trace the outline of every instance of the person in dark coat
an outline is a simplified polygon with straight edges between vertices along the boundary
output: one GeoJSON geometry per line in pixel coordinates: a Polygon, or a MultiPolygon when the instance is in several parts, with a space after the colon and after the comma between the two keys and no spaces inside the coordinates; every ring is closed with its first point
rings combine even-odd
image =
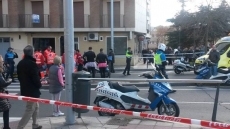
{"type": "MultiPolygon", "coordinates": [[[[29,45],[23,49],[25,57],[18,63],[17,67],[17,71],[18,79],[20,83],[20,91],[22,96],[30,97],[39,98],[41,94],[40,89],[42,85],[41,86],[40,78],[40,74],[38,66],[36,64],[36,60],[37,59],[33,58],[34,50],[33,46],[29,45]]],[[[26,105],[26,110],[18,125],[17,129],[24,129],[24,128],[27,124],[29,121],[31,117],[33,117],[33,121],[32,126],[33,129],[40,129],[43,127],[37,124],[37,122],[38,111],[39,106],[37,102],[27,102],[26,105]]]]}
{"type": "Polygon", "coordinates": [[[145,64],[147,60],[146,56],[147,57],[148,57],[149,51],[147,49],[143,49],[142,51],[143,63],[145,64]]]}
{"type": "Polygon", "coordinates": [[[109,69],[111,73],[115,73],[114,66],[115,61],[115,57],[114,54],[113,49],[111,49],[109,50],[108,59],[109,69]]]}
{"type": "Polygon", "coordinates": [[[211,69],[211,73],[214,77],[215,76],[218,74],[217,69],[218,63],[220,59],[220,53],[219,52],[213,44],[213,46],[211,52],[209,54],[209,59],[212,63],[212,65],[210,69],[211,69]]]}
{"type": "MultiPolygon", "coordinates": [[[[9,124],[9,111],[11,107],[11,105],[8,99],[4,98],[0,98],[0,112],[3,112],[3,129],[10,129],[9,124]]],[[[4,72],[3,63],[3,59],[1,55],[0,56],[0,93],[7,93],[8,95],[8,91],[5,88],[11,84],[12,80],[10,78],[7,82],[2,75],[2,72],[4,72]]]]}
{"type": "Polygon", "coordinates": [[[15,82],[13,75],[14,71],[14,66],[15,68],[14,64],[15,65],[14,59],[17,58],[18,58],[18,57],[17,53],[13,51],[14,49],[10,47],[9,49],[8,47],[7,53],[5,55],[5,63],[7,67],[7,71],[6,78],[7,80],[10,75],[11,77],[13,82],[15,82]]]}
{"type": "Polygon", "coordinates": [[[99,55],[98,53],[96,57],[96,62],[98,63],[99,71],[100,69],[101,78],[105,78],[105,74],[107,66],[108,59],[107,55],[103,53],[103,49],[101,47],[100,51],[99,55]]]}

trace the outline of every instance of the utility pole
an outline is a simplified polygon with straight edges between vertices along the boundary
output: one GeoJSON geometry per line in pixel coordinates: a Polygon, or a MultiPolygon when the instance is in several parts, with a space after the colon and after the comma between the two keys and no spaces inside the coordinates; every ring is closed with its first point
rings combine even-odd
{"type": "Polygon", "coordinates": [[[111,15],[111,47],[113,50],[114,52],[114,0],[111,0],[110,5],[111,3],[111,13],[110,11],[111,15]]]}
{"type": "Polygon", "coordinates": [[[181,46],[181,42],[180,44],[181,40],[180,42],[181,38],[181,33],[180,35],[181,31],[181,26],[179,26],[179,46],[181,46]]]}
{"type": "MultiPolygon", "coordinates": [[[[73,98],[72,87],[72,74],[74,70],[74,64],[73,60],[74,52],[74,27],[73,16],[74,18],[73,11],[73,0],[64,0],[64,36],[65,60],[65,76],[66,76],[65,80],[65,84],[66,90],[65,88],[66,94],[66,102],[68,102],[72,103],[73,98]]],[[[72,109],[73,108],[66,108],[66,124],[73,124],[76,122],[75,118],[75,114],[72,109]]]]}

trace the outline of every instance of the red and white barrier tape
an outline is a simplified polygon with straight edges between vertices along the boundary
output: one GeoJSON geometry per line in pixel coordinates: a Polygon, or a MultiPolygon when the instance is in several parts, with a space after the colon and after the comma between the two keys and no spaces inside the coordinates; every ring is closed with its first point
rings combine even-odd
{"type": "Polygon", "coordinates": [[[186,124],[197,125],[205,127],[223,129],[230,129],[230,124],[224,123],[214,122],[202,120],[192,119],[188,118],[184,118],[168,116],[154,114],[141,112],[137,112],[121,110],[105,108],[100,107],[83,105],[79,104],[75,104],[67,102],[55,101],[46,99],[34,98],[22,96],[13,95],[5,94],[0,93],[0,98],[6,98],[10,99],[26,101],[33,102],[37,102],[45,104],[53,104],[62,106],[75,108],[86,109],[95,111],[99,111],[117,114],[123,114],[127,115],[134,116],[142,117],[152,119],[161,120],[173,122],[177,122],[186,124]]]}

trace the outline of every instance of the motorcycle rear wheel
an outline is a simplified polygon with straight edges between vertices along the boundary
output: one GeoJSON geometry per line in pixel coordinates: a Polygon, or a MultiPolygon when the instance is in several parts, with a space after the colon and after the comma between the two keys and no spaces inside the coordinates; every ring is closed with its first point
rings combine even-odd
{"type": "Polygon", "coordinates": [[[164,115],[178,117],[180,113],[180,111],[179,106],[175,103],[166,104],[167,108],[168,106],[169,111],[168,113],[165,106],[162,102],[158,107],[158,114],[160,115],[164,115]]]}
{"type": "MultiPolygon", "coordinates": [[[[115,116],[116,114],[104,112],[98,111],[98,115],[101,116],[115,116]]],[[[100,101],[107,103],[111,103],[108,101],[111,101],[107,99],[109,98],[104,97],[100,99],[97,101],[97,106],[100,107],[99,104],[100,101]]]]}
{"type": "Polygon", "coordinates": [[[180,74],[181,72],[182,71],[178,70],[177,66],[174,70],[174,71],[176,74],[180,74]]]}

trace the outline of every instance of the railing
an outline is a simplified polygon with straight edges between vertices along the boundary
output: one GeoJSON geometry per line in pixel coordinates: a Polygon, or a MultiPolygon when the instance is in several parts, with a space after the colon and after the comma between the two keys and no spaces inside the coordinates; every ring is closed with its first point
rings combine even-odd
{"type": "MultiPolygon", "coordinates": [[[[124,16],[125,15],[114,15],[114,28],[121,28],[125,27],[124,16]]],[[[101,17],[101,23],[100,21],[101,24],[102,29],[103,28],[107,28],[111,27],[111,16],[107,14],[103,15],[101,17]]]]}
{"type": "Polygon", "coordinates": [[[38,15],[32,14],[20,14],[19,17],[19,28],[49,28],[50,26],[50,19],[49,15],[45,14],[40,15],[36,14],[38,15]]]}
{"type": "Polygon", "coordinates": [[[0,16],[0,28],[8,28],[9,26],[9,16],[7,14],[3,14],[1,15],[0,16]]]}
{"type": "MultiPolygon", "coordinates": [[[[74,28],[89,28],[89,23],[90,15],[86,14],[84,15],[74,15],[74,28]]],[[[64,26],[64,15],[60,15],[60,28],[63,28],[64,26]]]]}

